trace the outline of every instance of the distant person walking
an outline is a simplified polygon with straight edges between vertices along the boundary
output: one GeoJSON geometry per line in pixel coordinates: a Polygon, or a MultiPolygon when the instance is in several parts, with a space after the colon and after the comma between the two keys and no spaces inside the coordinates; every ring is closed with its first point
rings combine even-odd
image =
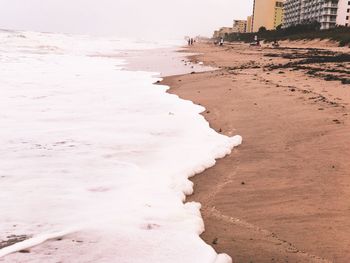
{"type": "Polygon", "coordinates": [[[194,39],[193,38],[189,38],[188,41],[188,45],[190,46],[194,44],[194,39]]]}
{"type": "Polygon", "coordinates": [[[224,39],[221,37],[219,44],[221,46],[223,46],[224,43],[224,39]]]}

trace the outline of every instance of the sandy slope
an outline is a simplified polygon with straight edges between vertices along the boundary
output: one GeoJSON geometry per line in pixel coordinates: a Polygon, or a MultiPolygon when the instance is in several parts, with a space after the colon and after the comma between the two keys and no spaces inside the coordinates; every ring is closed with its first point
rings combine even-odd
{"type": "MultiPolygon", "coordinates": [[[[219,161],[216,166],[195,177],[195,193],[190,199],[203,203],[203,214],[206,224],[206,231],[202,237],[220,252],[225,252],[231,255],[236,262],[350,262],[350,123],[349,119],[350,85],[344,85],[339,81],[326,81],[321,77],[316,77],[306,74],[306,70],[297,70],[290,68],[268,69],[267,64],[284,64],[293,60],[287,58],[263,56],[270,53],[279,54],[285,53],[306,52],[302,50],[280,50],[250,48],[244,45],[235,44],[221,48],[205,44],[199,44],[190,50],[203,54],[192,57],[193,61],[202,61],[209,65],[221,67],[219,71],[178,76],[166,78],[163,83],[172,86],[171,92],[205,106],[207,110],[204,115],[214,129],[228,135],[241,134],[245,142],[228,157],[219,161]]],[[[326,64],[315,65],[319,67],[336,67],[336,64],[326,64]]],[[[349,62],[342,63],[338,67],[349,68],[349,62]]]]}

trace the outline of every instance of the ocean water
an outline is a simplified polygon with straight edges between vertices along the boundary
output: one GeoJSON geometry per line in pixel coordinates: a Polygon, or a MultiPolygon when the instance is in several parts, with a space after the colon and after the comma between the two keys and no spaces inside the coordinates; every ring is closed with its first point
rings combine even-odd
{"type": "Polygon", "coordinates": [[[192,193],[193,185],[188,178],[214,165],[216,160],[230,153],[233,148],[241,143],[241,136],[229,138],[215,132],[200,114],[204,108],[165,92],[169,87],[152,84],[159,80],[159,72],[127,71],[127,50],[153,50],[170,47],[174,43],[153,43],[120,39],[109,39],[29,32],[0,31],[0,244],[10,240],[25,240],[0,249],[0,262],[54,262],[181,263],[227,263],[232,261],[227,255],[219,255],[198,236],[205,230],[200,213],[200,203],[185,203],[185,196],[192,193]]]}

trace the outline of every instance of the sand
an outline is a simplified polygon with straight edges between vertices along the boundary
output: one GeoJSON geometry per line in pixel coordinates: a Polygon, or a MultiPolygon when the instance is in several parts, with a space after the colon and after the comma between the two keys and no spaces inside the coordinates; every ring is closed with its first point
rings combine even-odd
{"type": "MultiPolygon", "coordinates": [[[[172,86],[170,92],[205,106],[207,110],[203,114],[213,128],[219,132],[230,136],[238,134],[243,136],[244,143],[228,157],[218,161],[216,166],[193,178],[196,193],[187,200],[202,202],[202,211],[206,226],[206,230],[202,237],[218,251],[228,253],[235,262],[334,262],[345,263],[350,262],[350,123],[349,119],[350,85],[342,84],[340,80],[331,80],[327,74],[334,74],[340,79],[349,78],[349,62],[321,63],[306,65],[317,69],[310,73],[310,69],[283,68],[271,69],[273,65],[284,65],[290,62],[298,62],[301,58],[281,58],[283,54],[304,54],[325,52],[308,49],[298,49],[305,47],[305,43],[297,49],[250,48],[244,44],[235,44],[219,47],[204,43],[189,48],[189,52],[196,52],[200,55],[190,57],[194,63],[201,61],[206,65],[221,68],[221,70],[168,77],[161,83],[172,86]],[[342,70],[330,71],[315,77],[319,72],[317,68],[342,70]]],[[[349,49],[336,49],[342,52],[349,52],[349,49]]]]}

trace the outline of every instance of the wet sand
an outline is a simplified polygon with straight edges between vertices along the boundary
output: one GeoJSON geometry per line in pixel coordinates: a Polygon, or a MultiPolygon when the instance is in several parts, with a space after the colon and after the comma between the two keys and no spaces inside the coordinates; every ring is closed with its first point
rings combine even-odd
{"type": "MultiPolygon", "coordinates": [[[[219,132],[230,136],[238,134],[243,137],[243,144],[225,159],[219,160],[216,166],[193,178],[195,185],[195,194],[188,199],[202,203],[202,211],[206,226],[206,232],[201,236],[219,252],[227,253],[233,258],[233,262],[336,262],[345,263],[350,262],[350,123],[349,119],[350,84],[342,84],[342,79],[349,77],[350,62],[317,62],[309,64],[299,64],[301,60],[316,56],[325,55],[324,50],[315,50],[304,45],[295,49],[250,48],[246,45],[234,44],[221,47],[205,44],[198,44],[188,50],[202,54],[190,57],[193,62],[203,61],[206,65],[222,68],[216,71],[167,77],[162,83],[171,86],[170,92],[205,106],[207,110],[203,114],[213,128],[219,132]],[[314,73],[308,68],[300,68],[300,66],[315,67],[314,73]],[[333,80],[328,74],[334,74],[337,80],[333,80]],[[287,63],[298,63],[288,68],[287,63]]],[[[340,52],[349,52],[348,49],[341,49],[340,52]]]]}
{"type": "Polygon", "coordinates": [[[200,65],[195,63],[191,63],[187,58],[188,52],[180,52],[186,49],[180,50],[179,51],[177,46],[172,48],[154,49],[149,50],[129,51],[124,51],[123,54],[116,56],[119,58],[125,58],[127,62],[125,66],[127,70],[154,72],[156,73],[155,75],[160,77],[177,75],[184,74],[188,74],[192,72],[202,72],[214,69],[208,66],[200,65]]]}

